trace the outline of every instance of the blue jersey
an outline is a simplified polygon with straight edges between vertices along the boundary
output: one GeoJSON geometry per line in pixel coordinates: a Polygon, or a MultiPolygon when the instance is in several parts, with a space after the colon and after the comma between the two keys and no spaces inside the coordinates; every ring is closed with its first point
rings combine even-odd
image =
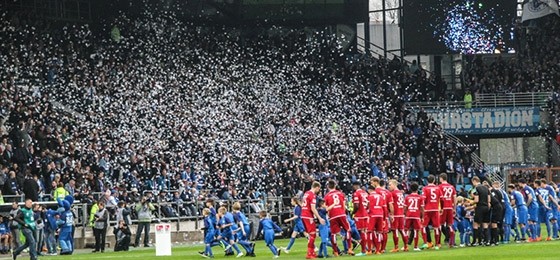
{"type": "Polygon", "coordinates": [[[0,234],[2,235],[10,233],[9,226],[8,228],[7,222],[4,222],[0,223],[0,234]]]}
{"type": "Polygon", "coordinates": [[[57,222],[55,216],[60,214],[58,213],[60,212],[50,209],[49,208],[46,212],[46,216],[45,223],[47,228],[51,231],[55,231],[57,228],[57,222]]]}
{"type": "Polygon", "coordinates": [[[526,206],[525,199],[523,195],[518,191],[513,191],[512,194],[513,199],[515,200],[515,204],[517,208],[519,208],[523,206],[526,206]]]}
{"type": "Polygon", "coordinates": [[[538,201],[539,207],[548,207],[549,203],[550,203],[549,198],[550,195],[548,190],[544,188],[537,188],[536,191],[537,196],[540,196],[544,202],[544,203],[537,199],[538,201]]]}
{"type": "Polygon", "coordinates": [[[302,219],[301,218],[302,210],[301,206],[297,205],[294,207],[294,211],[293,214],[298,217],[294,220],[294,225],[303,225],[302,219]]]}
{"type": "Polygon", "coordinates": [[[530,186],[526,185],[525,186],[523,189],[523,194],[526,202],[527,201],[528,203],[529,195],[532,197],[532,201],[531,202],[528,206],[528,208],[538,208],[538,205],[536,195],[534,191],[530,186]]]}
{"type": "Polygon", "coordinates": [[[456,208],[456,215],[455,217],[460,221],[464,220],[466,216],[466,211],[465,207],[461,205],[457,205],[456,208]]]}
{"type": "Polygon", "coordinates": [[[265,236],[272,233],[273,234],[276,232],[282,232],[282,229],[275,223],[270,219],[268,218],[264,218],[260,220],[257,234],[261,233],[259,232],[264,232],[265,236]]]}
{"type": "Polygon", "coordinates": [[[511,203],[510,200],[509,194],[506,194],[508,193],[502,190],[502,195],[505,208],[503,209],[512,209],[511,203]]]}
{"type": "Polygon", "coordinates": [[[205,234],[204,242],[207,244],[211,244],[214,239],[215,234],[216,232],[215,228],[216,224],[214,218],[213,219],[212,215],[208,215],[208,216],[204,218],[204,222],[205,234]]]}
{"type": "Polygon", "coordinates": [[[227,213],[222,217],[220,221],[222,226],[225,225],[229,224],[231,223],[232,225],[228,227],[226,227],[224,231],[234,231],[238,229],[238,225],[235,222],[235,220],[233,214],[229,212],[225,212],[227,213]]]}
{"type": "Polygon", "coordinates": [[[319,216],[325,220],[329,219],[327,217],[327,215],[328,213],[326,209],[324,208],[319,208],[318,210],[319,216]]]}
{"type": "Polygon", "coordinates": [[[553,201],[557,199],[556,193],[552,187],[553,186],[548,185],[547,184],[545,188],[548,192],[549,196],[549,207],[554,208],[555,208],[555,205],[553,201]]]}
{"type": "Polygon", "coordinates": [[[204,227],[206,230],[208,234],[213,234],[213,233],[215,230],[215,224],[213,219],[211,215],[210,215],[204,218],[204,227]]]}
{"type": "Polygon", "coordinates": [[[212,224],[213,222],[216,226],[218,224],[217,217],[217,213],[214,207],[211,207],[210,209],[209,207],[210,213],[209,217],[212,218],[212,224]]]}
{"type": "Polygon", "coordinates": [[[234,218],[236,223],[242,222],[243,226],[246,227],[250,225],[248,220],[246,216],[240,211],[238,212],[233,213],[234,218]]]}
{"type": "Polygon", "coordinates": [[[74,224],[74,218],[73,214],[70,210],[66,210],[68,211],[65,211],[60,214],[60,218],[62,221],[62,227],[71,228],[74,224]]]}
{"type": "MultiPolygon", "coordinates": [[[[328,211],[324,208],[319,208],[321,209],[318,209],[319,216],[325,220],[325,225],[322,226],[330,227],[329,226],[328,215],[328,211]]],[[[321,226],[320,224],[319,226],[321,226]]]]}

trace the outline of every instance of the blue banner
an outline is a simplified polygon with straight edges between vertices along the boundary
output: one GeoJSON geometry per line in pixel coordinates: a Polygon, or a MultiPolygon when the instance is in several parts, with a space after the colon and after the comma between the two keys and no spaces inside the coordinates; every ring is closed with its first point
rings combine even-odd
{"type": "Polygon", "coordinates": [[[534,133],[539,131],[540,119],[540,113],[539,108],[531,107],[498,107],[494,108],[471,108],[473,109],[462,108],[443,110],[426,110],[428,116],[433,118],[446,132],[456,135],[482,134],[521,133],[534,133]]]}

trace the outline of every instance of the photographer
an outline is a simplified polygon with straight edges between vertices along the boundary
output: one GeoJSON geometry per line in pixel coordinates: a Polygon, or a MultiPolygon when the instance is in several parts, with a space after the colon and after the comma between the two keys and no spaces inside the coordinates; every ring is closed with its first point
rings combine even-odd
{"type": "Polygon", "coordinates": [[[116,227],[118,227],[118,223],[122,220],[124,221],[126,225],[130,225],[132,224],[130,214],[131,214],[131,210],[128,207],[124,201],[119,201],[117,205],[116,214],[116,219],[117,223],[116,227]]]}
{"type": "Polygon", "coordinates": [[[115,252],[120,251],[127,251],[129,250],[129,246],[131,239],[131,232],[128,226],[123,219],[118,222],[118,225],[114,230],[115,237],[116,241],[114,250],[115,252]]]}
{"type": "Polygon", "coordinates": [[[105,248],[106,233],[108,225],[109,217],[109,213],[105,206],[104,202],[100,201],[98,204],[98,209],[94,216],[94,230],[93,228],[95,239],[95,248],[92,253],[100,252],[103,253],[105,248]]]}
{"type": "Polygon", "coordinates": [[[150,225],[152,218],[151,212],[155,209],[152,203],[148,201],[147,197],[145,195],[141,200],[136,206],[136,210],[138,218],[138,225],[135,240],[134,246],[137,247],[139,246],[140,238],[143,229],[144,231],[144,247],[149,247],[149,239],[150,225]]]}

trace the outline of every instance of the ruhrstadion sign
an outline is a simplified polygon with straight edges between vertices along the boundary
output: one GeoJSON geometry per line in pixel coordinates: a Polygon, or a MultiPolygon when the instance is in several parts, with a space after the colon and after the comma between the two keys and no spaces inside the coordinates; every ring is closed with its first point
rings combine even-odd
{"type": "Polygon", "coordinates": [[[496,108],[475,108],[469,109],[461,108],[445,110],[426,110],[429,116],[435,119],[436,122],[441,125],[446,132],[457,135],[476,134],[522,133],[531,133],[539,131],[540,119],[540,113],[538,108],[530,107],[500,107],[496,108]]]}

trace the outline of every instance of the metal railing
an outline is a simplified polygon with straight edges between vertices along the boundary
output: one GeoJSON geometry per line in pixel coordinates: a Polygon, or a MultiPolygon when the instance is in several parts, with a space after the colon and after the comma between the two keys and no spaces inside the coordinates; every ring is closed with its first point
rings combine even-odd
{"type": "MultiPolygon", "coordinates": [[[[500,182],[501,188],[505,188],[506,182],[505,184],[505,180],[502,176],[499,171],[496,171],[496,169],[492,167],[485,165],[484,169],[486,172],[486,176],[491,182],[496,181],[500,182]]],[[[480,168],[483,163],[480,157],[475,153],[471,153],[470,155],[471,159],[471,167],[480,168]]],[[[455,136],[446,132],[444,132],[444,134],[450,141],[454,142],[457,146],[462,147],[468,146],[458,138],[455,136]]]]}
{"type": "MultiPolygon", "coordinates": [[[[473,101],[469,103],[472,108],[495,107],[547,107],[553,92],[529,92],[527,93],[517,93],[495,94],[476,94],[473,101]]],[[[408,108],[415,109],[423,108],[426,109],[442,109],[463,108],[467,108],[467,103],[463,101],[444,101],[440,102],[409,102],[406,104],[408,108]]]]}

